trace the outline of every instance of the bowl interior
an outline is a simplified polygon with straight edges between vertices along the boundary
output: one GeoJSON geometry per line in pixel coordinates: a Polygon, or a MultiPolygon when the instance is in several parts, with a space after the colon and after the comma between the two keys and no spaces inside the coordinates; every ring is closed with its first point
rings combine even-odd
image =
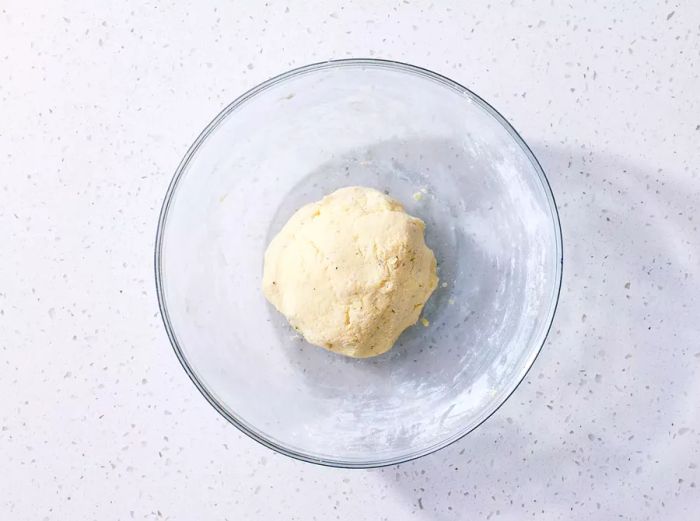
{"type": "Polygon", "coordinates": [[[501,404],[520,382],[542,345],[552,319],[560,284],[561,254],[560,233],[553,200],[541,169],[515,132],[487,104],[458,85],[422,69],[388,62],[355,60],[310,66],[272,79],[233,103],[206,129],[185,158],[168,193],[160,225],[156,260],[159,295],[168,332],[184,365],[204,394],[228,419],[259,440],[295,457],[334,465],[371,466],[407,460],[445,445],[477,426],[501,404]],[[260,289],[263,253],[269,241],[296,209],[338,188],[352,185],[370,186],[386,192],[426,222],[426,240],[438,259],[440,284],[423,311],[431,325],[408,328],[392,351],[374,359],[352,360],[307,344],[265,300],[260,289]]]}

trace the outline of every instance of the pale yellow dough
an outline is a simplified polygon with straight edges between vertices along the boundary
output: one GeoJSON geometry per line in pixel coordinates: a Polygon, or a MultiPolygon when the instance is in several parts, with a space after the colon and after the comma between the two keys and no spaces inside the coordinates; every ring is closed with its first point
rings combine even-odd
{"type": "Polygon", "coordinates": [[[336,191],[318,201],[304,206],[295,213],[269,245],[264,258],[263,290],[266,297],[309,342],[344,355],[361,358],[375,356],[388,351],[406,328],[416,323],[426,302],[438,283],[435,255],[424,243],[425,222],[407,214],[400,203],[376,190],[363,187],[348,187],[336,191]]]}

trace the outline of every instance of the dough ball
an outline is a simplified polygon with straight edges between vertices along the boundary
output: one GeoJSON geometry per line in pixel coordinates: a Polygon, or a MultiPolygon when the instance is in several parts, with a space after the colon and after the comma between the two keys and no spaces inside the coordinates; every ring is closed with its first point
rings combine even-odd
{"type": "Polygon", "coordinates": [[[406,328],[416,323],[426,301],[437,286],[436,258],[424,241],[425,222],[406,213],[400,203],[376,190],[363,187],[348,187],[333,192],[319,201],[304,206],[295,213],[269,245],[264,258],[263,290],[266,297],[310,343],[344,355],[361,358],[375,356],[388,351],[406,328]]]}

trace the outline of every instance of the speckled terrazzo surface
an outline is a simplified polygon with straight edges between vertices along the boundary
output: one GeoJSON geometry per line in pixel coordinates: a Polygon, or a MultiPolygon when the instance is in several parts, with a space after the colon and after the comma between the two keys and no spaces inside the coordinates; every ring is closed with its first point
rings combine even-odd
{"type": "Polygon", "coordinates": [[[40,7],[5,1],[0,8],[0,237],[3,241],[0,294],[0,519],[421,519],[692,519],[700,507],[700,279],[700,236],[695,215],[700,197],[700,24],[700,4],[620,2],[614,6],[508,2],[464,7],[459,3],[396,2],[224,4],[198,3],[161,4],[130,2],[100,7],[91,2],[66,2],[40,7]],[[374,56],[416,63],[444,74],[473,89],[503,113],[530,144],[548,174],[561,214],[565,246],[565,272],[561,303],[550,338],[524,383],[501,409],[472,435],[433,455],[403,465],[366,471],[337,470],[296,462],[256,444],[220,418],[194,388],[173,355],[158,315],[152,272],[152,251],[158,210],[170,178],[185,150],[212,117],[241,92],[284,70],[310,62],[353,56],[374,56]]]}

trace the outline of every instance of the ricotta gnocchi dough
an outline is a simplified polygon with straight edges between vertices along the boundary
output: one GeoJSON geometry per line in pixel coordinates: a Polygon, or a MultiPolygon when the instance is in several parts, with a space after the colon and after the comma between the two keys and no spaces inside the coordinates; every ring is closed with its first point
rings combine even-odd
{"type": "Polygon", "coordinates": [[[265,254],[262,285],[265,296],[309,342],[343,355],[360,358],[375,356],[388,351],[406,328],[416,323],[426,302],[438,284],[436,258],[424,240],[425,225],[422,220],[407,214],[400,203],[375,189],[363,187],[346,187],[329,194],[321,200],[305,205],[294,214],[270,243],[265,254]]]}

